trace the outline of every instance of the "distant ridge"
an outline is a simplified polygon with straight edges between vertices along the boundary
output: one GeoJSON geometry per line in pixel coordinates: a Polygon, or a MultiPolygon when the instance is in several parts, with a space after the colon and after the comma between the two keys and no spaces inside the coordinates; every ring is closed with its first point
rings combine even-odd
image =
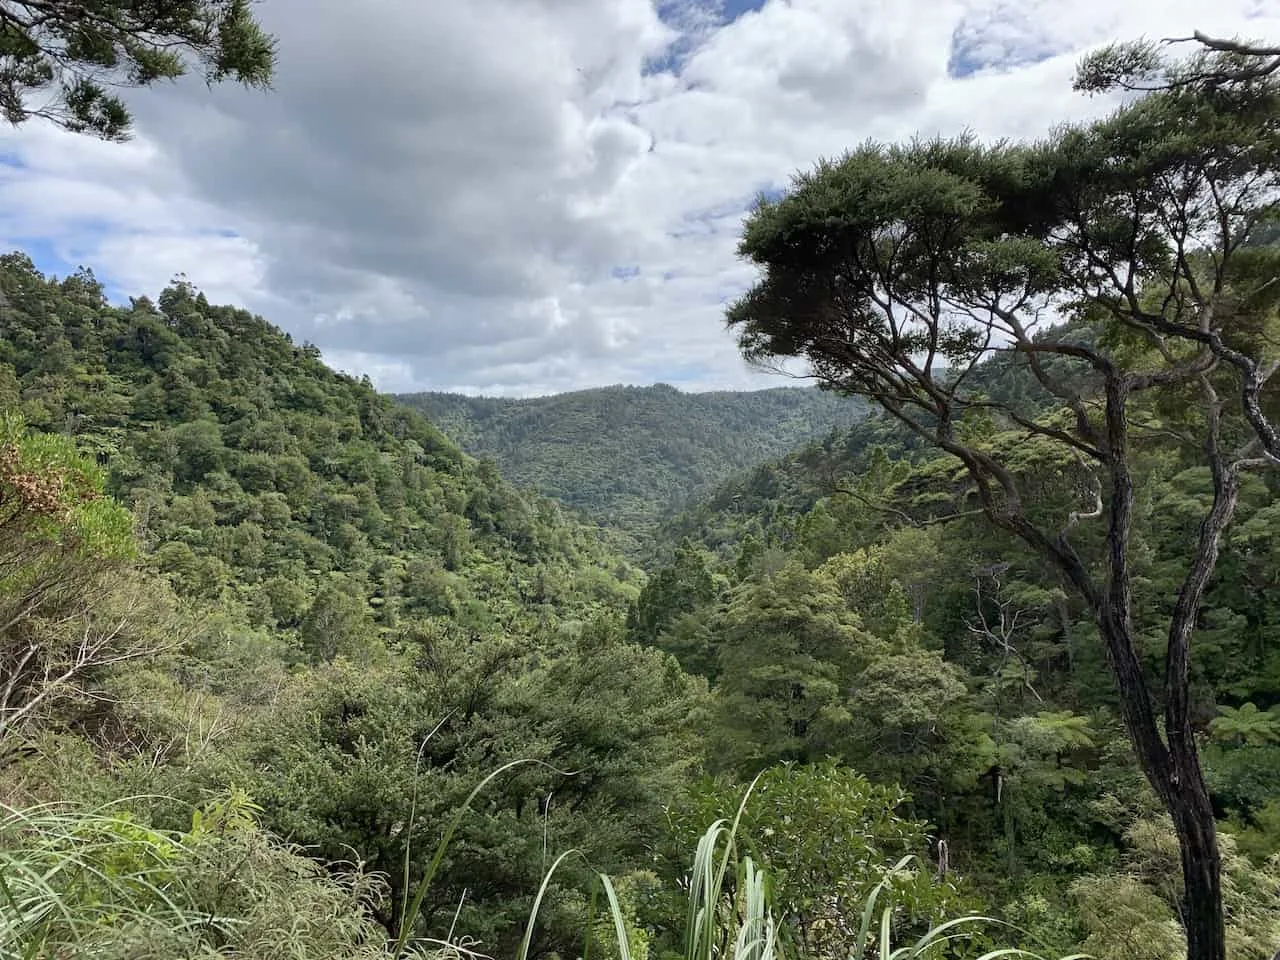
{"type": "Polygon", "coordinates": [[[492,398],[433,392],[399,395],[395,399],[422,412],[469,453],[494,460],[506,478],[557,499],[599,524],[616,529],[633,543],[663,519],[739,471],[784,454],[796,446],[848,425],[866,415],[865,403],[808,387],[786,387],[744,392],[687,393],[665,383],[644,387],[619,385],[527,399],[492,398]]]}

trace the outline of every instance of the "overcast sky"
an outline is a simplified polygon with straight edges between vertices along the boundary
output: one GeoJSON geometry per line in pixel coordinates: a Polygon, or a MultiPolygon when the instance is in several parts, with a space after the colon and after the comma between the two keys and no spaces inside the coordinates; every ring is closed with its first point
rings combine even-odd
{"type": "Polygon", "coordinates": [[[1080,53],[1105,40],[1208,32],[1280,39],[1279,0],[641,0],[264,0],[259,16],[280,39],[278,76],[270,94],[186,82],[134,95],[138,135],[127,145],[106,144],[34,124],[0,131],[0,249],[24,248],[49,273],[90,266],[116,298],[157,292],[181,272],[215,301],[245,306],[320,348],[332,366],[370,376],[384,390],[436,389],[526,396],[610,383],[671,383],[690,389],[768,386],[777,382],[747,371],[722,323],[723,305],[750,284],[751,272],[734,254],[743,213],[759,191],[783,188],[793,172],[862,141],[971,130],[984,138],[1037,136],[1055,123],[1106,111],[1108,103],[1072,93],[1069,80],[1080,53]]]}

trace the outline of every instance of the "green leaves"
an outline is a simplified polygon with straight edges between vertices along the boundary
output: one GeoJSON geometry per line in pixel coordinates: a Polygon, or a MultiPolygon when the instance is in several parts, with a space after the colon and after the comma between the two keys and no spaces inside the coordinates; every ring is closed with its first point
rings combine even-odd
{"type": "Polygon", "coordinates": [[[73,132],[87,133],[110,140],[127,140],[131,120],[123,99],[109,90],[121,86],[146,86],[187,73],[191,57],[202,67],[206,81],[213,83],[232,78],[252,88],[268,85],[275,65],[275,42],[255,21],[249,0],[158,0],[144,4],[107,0],[84,0],[56,5],[18,0],[6,0],[0,43],[0,105],[13,125],[35,118],[47,119],[73,132]]]}
{"type": "Polygon", "coordinates": [[[1280,743],[1280,704],[1265,711],[1260,710],[1256,704],[1250,701],[1238,707],[1223,706],[1219,708],[1219,715],[1210,722],[1209,729],[1212,736],[1220,741],[1248,746],[1264,746],[1280,743]]]}
{"type": "Polygon", "coordinates": [[[28,433],[23,418],[10,412],[0,414],[0,525],[9,533],[20,527],[25,537],[38,537],[51,544],[62,544],[89,557],[121,559],[135,555],[131,516],[122,507],[103,497],[103,475],[96,465],[81,455],[70,439],[52,434],[28,433]]]}
{"type": "Polygon", "coordinates": [[[822,374],[835,359],[874,395],[871,386],[888,386],[864,360],[892,363],[915,351],[941,348],[953,360],[973,358],[976,344],[958,334],[939,342],[924,326],[938,315],[938,296],[955,309],[1021,306],[1029,297],[1058,289],[1055,258],[1009,234],[1027,201],[1024,151],[1005,145],[982,147],[972,138],[915,142],[905,146],[867,145],[794,178],[792,193],[778,202],[759,205],[745,226],[739,253],[764,268],[764,278],[729,310],[728,318],[749,358],[776,354],[805,356],[822,374]]]}
{"type": "MultiPolygon", "coordinates": [[[[1081,877],[1072,887],[1086,933],[1082,946],[1099,960],[1159,960],[1185,951],[1185,937],[1176,918],[1183,907],[1185,895],[1178,865],[1177,839],[1167,818],[1133,821],[1125,833],[1125,853],[1120,869],[1081,877]]],[[[1274,906],[1280,896],[1280,858],[1274,857],[1256,864],[1239,854],[1233,837],[1223,834],[1220,839],[1224,881],[1224,903],[1226,907],[1228,956],[1261,957],[1269,953],[1280,932],[1280,920],[1274,906]]]]}
{"type": "Polygon", "coordinates": [[[719,654],[717,684],[719,724],[713,761],[717,767],[752,772],[779,760],[815,760],[838,751],[851,726],[847,694],[859,669],[885,649],[886,643],[863,630],[858,616],[850,610],[831,576],[807,571],[794,560],[774,575],[740,585],[715,627],[719,654]]]}
{"type": "MultiPolygon", "coordinates": [[[[927,870],[899,863],[903,856],[925,850],[925,825],[901,818],[894,811],[905,799],[898,789],[877,785],[833,760],[812,764],[775,766],[757,777],[738,814],[737,845],[770,876],[771,899],[779,919],[779,948],[788,954],[858,956],[851,928],[853,912],[880,887],[885,886],[884,899],[893,899],[892,929],[922,931],[952,905],[954,890],[946,883],[935,883],[927,870]]],[[[701,824],[711,818],[727,818],[739,804],[740,788],[707,781],[696,791],[687,805],[672,812],[675,848],[688,848],[701,824]]]]}

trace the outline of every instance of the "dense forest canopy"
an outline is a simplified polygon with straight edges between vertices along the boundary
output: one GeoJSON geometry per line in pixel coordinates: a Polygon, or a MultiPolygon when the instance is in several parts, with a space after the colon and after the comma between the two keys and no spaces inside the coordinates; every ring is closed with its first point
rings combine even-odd
{"type": "Polygon", "coordinates": [[[861,417],[866,407],[858,401],[815,389],[782,388],[758,391],[686,393],[662,384],[651,387],[611,387],[529,399],[488,398],[436,393],[403,394],[396,399],[425,413],[431,421],[472,455],[492,458],[504,477],[567,504],[589,519],[624,535],[623,545],[633,555],[644,550],[656,523],[704,495],[738,471],[773,458],[861,417]]]}
{"type": "MultiPolygon", "coordinates": [[[[1271,470],[1277,407],[1277,53],[1214,41],[1210,56],[1180,62],[1150,45],[1109,47],[1083,66],[1081,87],[1146,91],[1115,116],[1030,145],[943,141],[868,147],[819,166],[748,219],[742,249],[763,271],[728,317],[753,357],[802,356],[833,389],[695,398],[668,388],[619,388],[525,403],[420,395],[427,416],[322,363],[319,352],[242,309],[214,305],[185,282],[114,306],[89,270],[50,278],[20,251],[0,256],[0,958],[554,958],[800,960],[1090,955],[1101,960],[1268,960],[1280,947],[1280,471],[1271,470]],[[627,443],[584,444],[604,416],[627,443]],[[448,433],[491,448],[499,463],[466,454],[448,433]],[[702,490],[674,517],[659,510],[690,489],[702,490]],[[528,464],[515,484],[500,458],[528,464]]],[[[154,4],[132,12],[203,17],[244,5],[154,4]]]]}
{"type": "Polygon", "coordinates": [[[250,87],[265,88],[271,81],[276,59],[275,39],[263,30],[253,15],[252,0],[148,0],[144,3],[107,0],[68,3],[63,0],[0,0],[0,107],[7,121],[15,125],[34,119],[50,121],[70,131],[118,141],[130,137],[132,119],[120,89],[145,87],[189,73],[194,60],[209,85],[231,79],[250,87]]]}

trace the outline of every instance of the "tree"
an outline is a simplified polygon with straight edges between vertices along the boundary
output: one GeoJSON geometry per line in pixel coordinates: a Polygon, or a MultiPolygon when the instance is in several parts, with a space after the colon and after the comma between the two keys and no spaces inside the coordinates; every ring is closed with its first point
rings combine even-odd
{"type": "Polygon", "coordinates": [[[777,761],[811,762],[839,752],[853,720],[848,704],[849,693],[860,670],[886,651],[887,643],[866,631],[829,573],[808,571],[794,560],[775,574],[740,585],[717,623],[719,724],[712,746],[715,765],[742,773],[755,772],[777,761]]]}
{"type": "Polygon", "coordinates": [[[1242,742],[1247,745],[1262,746],[1280,741],[1280,707],[1274,706],[1263,712],[1253,702],[1247,702],[1238,708],[1222,707],[1219,715],[1208,726],[1213,738],[1228,741],[1242,742]]]}
{"type": "Polygon", "coordinates": [[[146,598],[147,587],[132,577],[128,562],[134,551],[130,516],[124,509],[102,496],[102,476],[95,466],[79,455],[68,438],[52,435],[28,435],[22,419],[7,415],[0,419],[0,741],[89,693],[93,681],[107,668],[154,653],[165,642],[158,638],[167,625],[156,624],[146,598]]]}
{"type": "Polygon", "coordinates": [[[319,590],[299,626],[300,641],[307,654],[316,662],[329,661],[340,654],[351,656],[358,654],[362,646],[367,646],[371,627],[366,604],[352,586],[340,581],[326,582],[319,590]]]}
{"type": "MultiPolygon", "coordinates": [[[[483,940],[494,957],[514,950],[530,902],[556,853],[576,848],[597,868],[612,870],[644,859],[666,806],[696,756],[697,720],[706,686],[682,674],[671,657],[619,641],[620,624],[604,620],[583,625],[581,636],[564,655],[541,663],[514,639],[485,637],[450,625],[413,624],[399,635],[406,653],[364,666],[341,658],[310,671],[295,671],[281,689],[275,708],[255,718],[242,777],[264,805],[266,826],[334,861],[356,850],[370,869],[387,874],[391,895],[378,917],[392,931],[400,925],[405,876],[421,878],[446,825],[478,782],[510,760],[535,760],[496,779],[476,798],[448,850],[418,917],[423,932],[441,933],[451,927],[483,940]]],[[[572,909],[571,880],[586,880],[581,861],[570,861],[557,873],[548,898],[566,910],[572,909]]],[[[570,925],[549,911],[540,914],[538,943],[550,942],[562,954],[572,946],[570,925]]]]}
{"type": "Polygon", "coordinates": [[[145,4],[128,0],[0,0],[0,111],[15,126],[33,118],[47,119],[72,132],[93,134],[107,140],[122,141],[130,136],[131,118],[123,100],[110,88],[147,86],[186,74],[194,57],[209,85],[231,77],[249,87],[267,87],[275,64],[275,40],[263,30],[252,15],[251,0],[149,0],[145,4]]]}
{"type": "Polygon", "coordinates": [[[684,538],[676,550],[672,563],[652,576],[641,591],[628,615],[627,625],[630,638],[639,643],[651,643],[681,615],[689,613],[715,598],[716,586],[703,554],[698,551],[688,539],[684,538]]]}
{"type": "Polygon", "coordinates": [[[1077,89],[1093,91],[1118,87],[1133,91],[1146,91],[1189,86],[1208,87],[1260,79],[1280,71],[1280,46],[1215,37],[1196,31],[1192,37],[1169,40],[1159,45],[1146,41],[1112,44],[1100,48],[1084,59],[1076,80],[1077,89]],[[1192,58],[1188,61],[1170,60],[1164,48],[1166,44],[1189,42],[1199,43],[1203,51],[1218,53],[1217,57],[1192,58]]]}
{"type": "MultiPolygon", "coordinates": [[[[1060,130],[1037,145],[980,145],[971,138],[896,146],[869,144],[797,177],[787,197],[762,201],[747,222],[739,252],[762,269],[760,280],[727,313],[746,357],[768,365],[799,357],[825,386],[870,398],[918,437],[960,461],[986,520],[1017,537],[1052,565],[1088,607],[1099,629],[1117,685],[1121,712],[1142,770],[1171,815],[1181,850],[1189,957],[1222,960],[1225,949],[1220,863],[1213,810],[1200,766],[1190,703],[1191,642],[1224,530],[1236,514],[1242,474],[1280,464],[1280,435],[1267,383],[1280,365],[1275,351],[1280,247],[1257,241],[1280,217],[1280,80],[1271,74],[1212,85],[1185,84],[1152,91],[1098,123],[1060,130]],[[1167,647],[1162,672],[1145,670],[1138,639],[1158,625],[1136,622],[1133,594],[1134,472],[1140,452],[1157,443],[1208,472],[1213,484],[1177,593],[1159,614],[1167,647]],[[995,430],[1055,446],[1077,467],[1078,504],[1054,517],[1010,463],[1016,453],[991,441],[995,430]],[[973,387],[973,370],[993,354],[1030,374],[1041,388],[1035,407],[1011,397],[1000,401],[973,387]]],[[[1209,52],[1186,69],[1229,67],[1231,54],[1209,52]]]]}

